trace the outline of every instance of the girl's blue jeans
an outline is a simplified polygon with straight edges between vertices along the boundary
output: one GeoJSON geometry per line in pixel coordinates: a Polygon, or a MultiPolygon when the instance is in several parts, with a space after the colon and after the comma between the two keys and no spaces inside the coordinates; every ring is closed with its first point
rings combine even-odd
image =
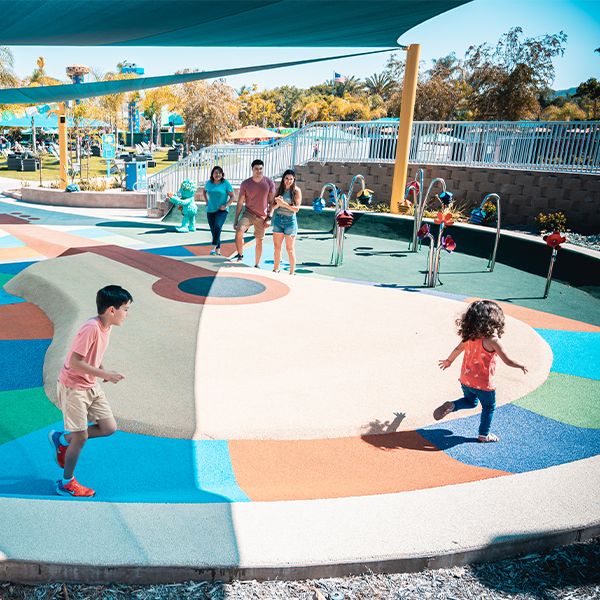
{"type": "Polygon", "coordinates": [[[219,210],[215,212],[207,212],[207,219],[212,235],[212,244],[218,248],[220,248],[220,238],[222,229],[228,215],[228,211],[224,210],[219,210]]]}
{"type": "Polygon", "coordinates": [[[469,387],[461,384],[464,397],[453,402],[454,406],[454,411],[466,409],[471,409],[476,408],[479,402],[481,402],[482,408],[479,430],[479,436],[487,436],[490,432],[491,424],[496,406],[496,395],[495,390],[487,391],[469,387]]]}

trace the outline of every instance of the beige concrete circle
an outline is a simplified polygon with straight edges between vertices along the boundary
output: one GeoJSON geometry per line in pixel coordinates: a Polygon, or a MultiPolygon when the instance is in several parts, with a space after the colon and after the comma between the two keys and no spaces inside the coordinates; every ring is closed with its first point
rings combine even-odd
{"type": "MultiPolygon", "coordinates": [[[[55,335],[44,364],[44,383],[47,396],[55,402],[55,381],[77,327],[94,313],[95,290],[110,283],[119,283],[131,291],[134,301],[125,325],[113,331],[105,365],[126,375],[118,385],[104,384],[121,430],[158,436],[204,439],[319,439],[407,430],[431,424],[434,407],[460,396],[459,380],[460,358],[448,371],[439,371],[438,360],[446,357],[458,342],[454,321],[466,307],[466,303],[428,294],[260,271],[260,277],[281,278],[291,289],[285,297],[258,304],[194,305],[158,297],[151,289],[158,278],[113,260],[88,253],[41,262],[26,269],[7,284],[7,290],[39,305],[54,323],[55,335]]],[[[543,383],[548,375],[553,357],[549,346],[530,326],[509,316],[503,341],[509,354],[529,367],[527,376],[498,362],[497,379],[499,405],[518,399],[543,383]]],[[[476,412],[465,411],[448,416],[450,420],[476,412]]],[[[255,269],[235,269],[250,276],[255,269]]]]}

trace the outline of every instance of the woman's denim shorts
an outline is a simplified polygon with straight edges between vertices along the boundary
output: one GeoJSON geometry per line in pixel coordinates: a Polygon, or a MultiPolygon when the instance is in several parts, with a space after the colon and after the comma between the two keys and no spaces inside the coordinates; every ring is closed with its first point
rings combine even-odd
{"type": "Polygon", "coordinates": [[[272,227],[273,233],[282,233],[286,235],[296,235],[298,230],[297,218],[296,215],[282,215],[278,213],[275,213],[272,223],[272,227]]]}

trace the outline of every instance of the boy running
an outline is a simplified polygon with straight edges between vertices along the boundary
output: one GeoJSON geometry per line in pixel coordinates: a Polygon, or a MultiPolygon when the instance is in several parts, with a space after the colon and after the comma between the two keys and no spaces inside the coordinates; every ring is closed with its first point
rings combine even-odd
{"type": "Polygon", "coordinates": [[[123,324],[132,301],[132,296],[128,291],[116,285],[110,285],[98,290],[96,298],[98,315],[88,320],[81,326],[74,339],[58,379],[57,390],[59,405],[63,413],[65,432],[51,430],[48,437],[55,453],[56,463],[64,469],[63,478],[56,481],[56,493],[65,496],[88,497],[94,496],[95,491],[78,483],[74,477],[74,471],[81,451],[88,438],[111,436],[118,428],[104,391],[96,381],[97,377],[112,383],[117,383],[125,377],[118,372],[106,370],[103,365],[103,357],[107,347],[112,326],[119,326],[123,324]],[[89,420],[95,424],[88,426],[89,420]]]}

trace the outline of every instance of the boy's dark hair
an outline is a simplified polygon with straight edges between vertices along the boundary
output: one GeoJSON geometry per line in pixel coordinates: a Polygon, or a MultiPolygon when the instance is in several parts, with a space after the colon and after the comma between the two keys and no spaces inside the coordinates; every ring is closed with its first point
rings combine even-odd
{"type": "Polygon", "coordinates": [[[128,302],[132,302],[133,298],[129,292],[123,288],[117,285],[108,285],[101,289],[97,293],[96,300],[97,310],[99,315],[103,314],[108,308],[113,307],[117,309],[128,302]]]}
{"type": "Polygon", "coordinates": [[[505,317],[501,308],[497,303],[487,300],[481,300],[471,303],[462,317],[456,320],[456,324],[458,328],[458,334],[463,341],[473,340],[483,338],[489,338],[494,336],[501,337],[504,331],[505,321],[505,317]]]}
{"type": "Polygon", "coordinates": [[[263,166],[264,166],[264,162],[258,158],[251,163],[251,167],[253,168],[258,165],[263,166]]]}

